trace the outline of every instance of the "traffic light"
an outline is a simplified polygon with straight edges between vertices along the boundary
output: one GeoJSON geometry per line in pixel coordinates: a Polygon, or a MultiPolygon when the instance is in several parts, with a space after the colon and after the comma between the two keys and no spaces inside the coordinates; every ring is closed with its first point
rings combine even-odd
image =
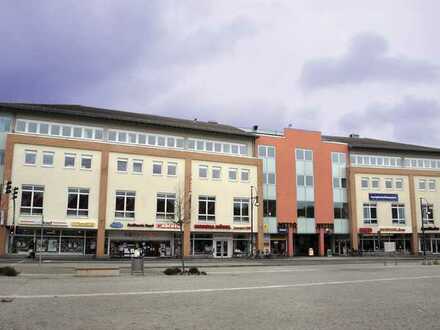
{"type": "Polygon", "coordinates": [[[18,192],[19,188],[18,187],[14,187],[13,189],[12,198],[13,200],[17,199],[18,192]]]}
{"type": "Polygon", "coordinates": [[[11,181],[7,181],[6,186],[5,192],[6,194],[10,194],[12,190],[12,183],[11,181]]]}

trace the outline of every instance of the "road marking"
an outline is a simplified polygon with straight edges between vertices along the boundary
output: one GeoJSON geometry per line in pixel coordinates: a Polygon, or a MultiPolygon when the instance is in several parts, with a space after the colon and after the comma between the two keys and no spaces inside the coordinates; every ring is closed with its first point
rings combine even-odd
{"type": "Polygon", "coordinates": [[[6,299],[10,298],[17,299],[39,299],[62,298],[93,297],[125,296],[157,295],[172,294],[201,293],[223,292],[244,291],[259,290],[292,288],[311,287],[337,285],[371,283],[380,282],[399,281],[431,279],[440,279],[440,275],[436,276],[401,277],[373,279],[356,280],[336,281],[320,282],[302,283],[279,285],[257,286],[222,288],[198,289],[174,290],[150,291],[118,292],[89,293],[77,294],[55,294],[33,295],[8,295],[0,296],[0,299],[6,299]]]}
{"type": "Polygon", "coordinates": [[[239,271],[209,271],[209,274],[244,274],[263,273],[269,273],[288,272],[310,272],[317,271],[317,269],[281,269],[277,270],[259,270],[239,271]]]}

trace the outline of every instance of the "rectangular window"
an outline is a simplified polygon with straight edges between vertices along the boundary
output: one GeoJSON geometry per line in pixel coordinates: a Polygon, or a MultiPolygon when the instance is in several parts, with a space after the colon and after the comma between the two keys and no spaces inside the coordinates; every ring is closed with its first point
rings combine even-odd
{"type": "Polygon", "coordinates": [[[156,136],[152,135],[149,135],[148,138],[148,144],[154,146],[156,145],[156,136]]]}
{"type": "Polygon", "coordinates": [[[364,203],[363,206],[363,218],[364,224],[377,224],[377,204],[375,203],[364,203]]]}
{"type": "Polygon", "coordinates": [[[397,179],[395,179],[395,188],[398,190],[402,190],[403,188],[403,179],[399,178],[397,179]]]}
{"type": "Polygon", "coordinates": [[[418,189],[421,190],[426,190],[426,180],[422,179],[419,179],[418,184],[418,189]]]}
{"type": "Polygon", "coordinates": [[[234,222],[243,223],[248,223],[249,221],[249,206],[250,208],[249,202],[249,198],[234,198],[233,203],[233,218],[234,222]]]}
{"type": "Polygon", "coordinates": [[[297,175],[297,186],[303,187],[304,185],[305,187],[305,176],[303,175],[297,175]]]}
{"type": "Polygon", "coordinates": [[[391,204],[392,214],[392,223],[395,224],[405,224],[405,208],[404,204],[393,204],[395,203],[391,204]]]}
{"type": "Polygon", "coordinates": [[[314,218],[314,203],[312,202],[304,202],[298,201],[297,204],[297,217],[300,218],[314,218]]]}
{"type": "Polygon", "coordinates": [[[176,194],[160,193],[157,194],[156,213],[156,219],[161,220],[174,220],[175,218],[176,200],[176,194]]]}
{"type": "Polygon", "coordinates": [[[379,189],[380,187],[380,179],[378,178],[372,178],[371,182],[373,190],[374,189],[379,189]]]}
{"type": "Polygon", "coordinates": [[[238,154],[239,150],[238,145],[233,144],[232,146],[231,144],[231,153],[234,154],[238,154]]]}
{"type": "Polygon", "coordinates": [[[133,191],[116,191],[115,210],[115,217],[118,218],[129,218],[133,219],[135,216],[135,199],[136,193],[133,191]]]}
{"type": "Polygon", "coordinates": [[[31,133],[37,133],[38,128],[38,124],[34,122],[28,122],[28,132],[31,133]]]}
{"type": "Polygon", "coordinates": [[[347,179],[345,178],[341,178],[341,188],[347,188],[347,179]]]}
{"type": "Polygon", "coordinates": [[[304,177],[306,178],[306,186],[309,187],[313,187],[313,176],[306,175],[308,176],[304,177]]]}
{"type": "Polygon", "coordinates": [[[167,147],[174,148],[175,146],[175,138],[173,137],[167,137],[167,147]]]}
{"type": "Polygon", "coordinates": [[[145,145],[146,144],[146,140],[147,138],[145,134],[139,134],[138,137],[138,143],[142,145],[145,145]]]}
{"type": "Polygon", "coordinates": [[[223,144],[223,152],[226,153],[230,153],[230,144],[223,144]]]}
{"type": "Polygon", "coordinates": [[[41,215],[43,211],[44,190],[44,186],[34,185],[23,185],[22,188],[21,202],[20,213],[24,215],[41,215]]]}
{"type": "Polygon", "coordinates": [[[75,166],[76,154],[74,154],[66,153],[64,159],[64,167],[67,168],[74,168],[75,166]]]}
{"type": "Polygon", "coordinates": [[[276,200],[264,200],[263,203],[263,213],[264,217],[276,217],[276,200]]]}
{"type": "Polygon", "coordinates": [[[117,171],[120,172],[127,172],[128,170],[128,159],[122,158],[118,158],[117,161],[117,171]]]}
{"type": "Polygon", "coordinates": [[[134,174],[135,173],[139,174],[143,172],[143,161],[141,160],[133,160],[132,166],[132,170],[134,174]]]}
{"type": "Polygon", "coordinates": [[[91,169],[92,165],[92,155],[81,155],[81,169],[91,169]]]}
{"type": "Polygon", "coordinates": [[[65,137],[71,137],[72,133],[72,130],[70,126],[62,126],[62,136],[65,137]]]}
{"type": "Polygon", "coordinates": [[[85,217],[88,216],[89,200],[89,189],[79,188],[69,188],[68,191],[67,216],[83,216],[85,217]]]}
{"type": "Polygon", "coordinates": [[[127,133],[125,132],[118,132],[118,142],[122,143],[126,143],[127,141],[127,133]]]}
{"type": "Polygon", "coordinates": [[[199,196],[199,198],[198,203],[199,201],[198,220],[201,221],[215,221],[215,210],[216,198],[213,196],[199,196]]]}
{"type": "Polygon", "coordinates": [[[336,188],[340,188],[340,178],[333,178],[333,187],[336,188]]]}
{"type": "Polygon", "coordinates": [[[162,136],[158,136],[157,143],[158,141],[158,146],[165,146],[166,140],[164,139],[166,138],[162,136]]]}
{"type": "Polygon", "coordinates": [[[184,148],[184,139],[182,138],[177,138],[176,141],[176,147],[179,148],[184,148]]]}
{"type": "Polygon", "coordinates": [[[95,129],[95,137],[94,135],[95,139],[99,140],[102,140],[104,135],[103,129],[95,129]]]}
{"type": "Polygon", "coordinates": [[[177,163],[173,162],[168,162],[167,165],[167,175],[170,176],[176,176],[177,174],[177,163]]]}
{"type": "Polygon", "coordinates": [[[428,180],[428,187],[430,191],[435,191],[436,189],[436,183],[435,179],[432,179],[428,180]]]}
{"type": "Polygon", "coordinates": [[[214,143],[214,151],[218,153],[220,153],[222,150],[222,144],[220,143],[214,143]]]}
{"type": "Polygon", "coordinates": [[[160,162],[156,161],[154,162],[153,163],[153,175],[162,175],[162,172],[163,162],[160,162]]]}
{"type": "Polygon", "coordinates": [[[137,142],[137,134],[135,133],[128,133],[128,137],[129,143],[134,144],[138,143],[137,142]]]}
{"type": "Polygon", "coordinates": [[[45,123],[41,123],[39,129],[39,133],[45,135],[47,135],[49,132],[49,124],[45,123]]]}
{"type": "Polygon", "coordinates": [[[53,166],[54,162],[54,152],[44,151],[43,152],[42,165],[45,166],[49,167],[53,166]]]}
{"type": "Polygon", "coordinates": [[[205,147],[206,145],[206,151],[212,152],[213,150],[213,142],[207,141],[205,147]]]}
{"type": "Polygon", "coordinates": [[[18,132],[25,132],[26,130],[26,122],[21,120],[17,120],[16,123],[15,131],[18,132]]]}
{"type": "Polygon", "coordinates": [[[393,187],[393,179],[389,178],[386,178],[385,181],[385,188],[388,189],[392,189],[393,187]]]}
{"type": "Polygon", "coordinates": [[[300,149],[297,149],[296,152],[296,159],[299,160],[304,160],[304,150],[300,149]]]}
{"type": "Polygon", "coordinates": [[[425,224],[434,224],[434,219],[433,204],[423,204],[423,209],[422,216],[424,225],[425,224]]]}
{"type": "Polygon", "coordinates": [[[82,138],[82,128],[80,127],[74,127],[73,130],[73,136],[77,138],[82,138]]]}
{"type": "Polygon", "coordinates": [[[199,165],[198,170],[198,174],[199,178],[205,179],[208,178],[208,166],[204,165],[199,165]]]}
{"type": "Polygon", "coordinates": [[[195,140],[189,139],[188,138],[187,144],[187,148],[191,150],[194,150],[195,148],[195,140]]]}
{"type": "Polygon", "coordinates": [[[50,133],[51,135],[58,136],[60,135],[61,128],[60,125],[58,125],[52,124],[51,126],[50,133]]]}
{"type": "Polygon", "coordinates": [[[197,141],[196,142],[196,149],[199,151],[204,151],[204,141],[199,140],[197,141]]]}
{"type": "Polygon", "coordinates": [[[369,187],[369,178],[365,177],[364,176],[361,180],[361,187],[364,189],[368,189],[369,187]]]}
{"type": "Polygon", "coordinates": [[[221,167],[212,167],[212,178],[217,180],[221,179],[221,167]]]}
{"type": "Polygon", "coordinates": [[[27,165],[35,165],[36,163],[37,155],[37,151],[33,150],[25,150],[25,162],[23,162],[27,165]]]}
{"type": "Polygon", "coordinates": [[[246,156],[248,153],[248,147],[245,145],[240,145],[240,155],[246,156]]]}
{"type": "Polygon", "coordinates": [[[111,141],[116,141],[117,139],[117,132],[115,131],[109,131],[108,134],[108,140],[111,141]]]}
{"type": "Polygon", "coordinates": [[[259,157],[263,158],[267,157],[266,156],[267,151],[266,153],[267,147],[265,146],[259,146],[258,149],[258,153],[259,157]]]}
{"type": "Polygon", "coordinates": [[[249,178],[250,170],[246,169],[242,169],[241,172],[241,181],[244,182],[248,182],[249,180],[249,178]]]}
{"type": "Polygon", "coordinates": [[[334,218],[337,219],[347,219],[348,217],[348,204],[346,203],[334,203],[334,218]]]}
{"type": "Polygon", "coordinates": [[[268,173],[265,175],[266,177],[267,178],[265,183],[270,184],[275,184],[275,173],[268,173]]]}
{"type": "Polygon", "coordinates": [[[237,179],[237,171],[239,171],[235,168],[229,168],[228,172],[228,176],[229,180],[234,181],[238,180],[237,179]]]}
{"type": "Polygon", "coordinates": [[[93,129],[89,128],[85,128],[84,131],[84,138],[89,139],[93,139],[93,129]]]}

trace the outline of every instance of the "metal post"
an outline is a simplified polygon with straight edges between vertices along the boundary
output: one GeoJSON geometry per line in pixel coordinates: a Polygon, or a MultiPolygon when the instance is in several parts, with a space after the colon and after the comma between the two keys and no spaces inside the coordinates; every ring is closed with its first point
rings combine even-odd
{"type": "Polygon", "coordinates": [[[427,212],[426,207],[428,206],[428,202],[426,199],[422,198],[420,198],[421,211],[422,221],[422,245],[424,260],[425,265],[426,263],[426,250],[425,233],[425,229],[424,225],[425,215],[427,212]],[[425,208],[423,205],[423,201],[424,199],[426,203],[425,208]]]}
{"type": "Polygon", "coordinates": [[[41,223],[40,240],[40,245],[39,262],[39,266],[43,265],[42,264],[42,259],[43,237],[44,218],[44,216],[42,212],[41,223]]]}
{"type": "Polygon", "coordinates": [[[14,239],[16,228],[15,222],[16,212],[16,201],[13,197],[13,221],[12,228],[11,243],[11,247],[13,253],[14,251],[14,239]]]}
{"type": "Polygon", "coordinates": [[[251,192],[250,205],[251,219],[251,223],[250,236],[251,234],[250,241],[251,242],[250,247],[251,251],[250,252],[250,256],[253,256],[253,198],[254,200],[253,193],[253,186],[251,186],[251,192]]]}

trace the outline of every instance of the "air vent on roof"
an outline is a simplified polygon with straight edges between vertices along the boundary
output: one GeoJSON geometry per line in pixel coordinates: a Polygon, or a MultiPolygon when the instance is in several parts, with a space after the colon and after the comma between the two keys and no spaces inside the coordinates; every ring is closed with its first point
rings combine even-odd
{"type": "Polygon", "coordinates": [[[359,134],[355,134],[353,133],[348,136],[351,138],[358,138],[361,136],[359,134]]]}
{"type": "Polygon", "coordinates": [[[288,125],[288,128],[292,128],[293,126],[290,122],[288,125]]]}
{"type": "Polygon", "coordinates": [[[258,125],[254,125],[253,127],[253,131],[258,131],[258,125]]]}

